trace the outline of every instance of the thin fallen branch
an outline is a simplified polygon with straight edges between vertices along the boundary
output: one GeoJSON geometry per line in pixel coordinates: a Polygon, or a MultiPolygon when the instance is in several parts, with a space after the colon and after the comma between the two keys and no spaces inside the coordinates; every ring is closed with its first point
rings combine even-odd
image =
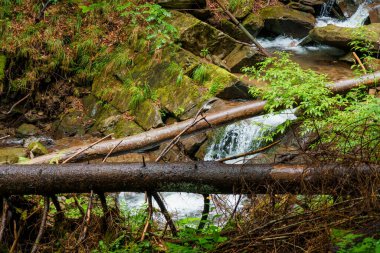
{"type": "Polygon", "coordinates": [[[144,241],[146,234],[150,225],[150,222],[152,218],[153,212],[152,198],[152,194],[151,193],[147,193],[148,210],[148,214],[147,216],[145,225],[141,236],[140,241],[144,241]]]}
{"type": "Polygon", "coordinates": [[[85,216],[85,212],[82,206],[81,206],[77,197],[75,193],[73,197],[74,198],[74,202],[78,209],[81,214],[82,218],[83,217],[85,216]]]}
{"type": "Polygon", "coordinates": [[[112,133],[91,144],[81,150],[80,150],[74,154],[70,157],[63,161],[62,164],[64,164],[68,162],[80,154],[91,148],[97,144],[108,138],[114,134],[112,133]]]}
{"type": "Polygon", "coordinates": [[[48,0],[47,2],[42,4],[42,8],[39,13],[40,14],[36,17],[35,22],[36,23],[37,23],[41,21],[44,14],[44,13],[49,6],[52,2],[52,0],[48,0]]]}
{"type": "Polygon", "coordinates": [[[45,230],[47,217],[49,210],[49,197],[45,196],[44,199],[44,207],[43,214],[39,231],[36,238],[35,242],[32,248],[31,253],[36,253],[38,249],[40,242],[45,230]]]}
{"type": "Polygon", "coordinates": [[[0,140],[2,140],[10,137],[10,135],[5,135],[7,136],[0,137],[0,140]]]}
{"type": "Polygon", "coordinates": [[[93,201],[93,191],[91,191],[89,199],[88,208],[87,206],[86,214],[83,221],[83,229],[78,241],[78,245],[86,239],[87,235],[88,227],[90,223],[91,219],[91,213],[93,201]]]}
{"type": "Polygon", "coordinates": [[[205,225],[209,215],[210,209],[210,195],[208,194],[203,194],[204,202],[204,207],[202,213],[201,219],[198,226],[197,231],[197,233],[201,233],[205,225]]]}
{"type": "Polygon", "coordinates": [[[56,213],[57,219],[58,222],[62,222],[64,219],[64,214],[61,207],[58,199],[56,195],[51,195],[50,197],[54,206],[56,209],[57,215],[56,213]]]}
{"type": "Polygon", "coordinates": [[[31,96],[31,93],[28,94],[24,97],[18,101],[14,104],[13,105],[8,112],[4,113],[5,114],[7,115],[11,113],[15,107],[25,100],[30,96],[31,96]]]}
{"type": "Polygon", "coordinates": [[[6,225],[9,207],[8,203],[6,198],[2,198],[3,202],[2,217],[1,216],[0,233],[0,245],[2,242],[4,233],[6,225]]]}
{"type": "Polygon", "coordinates": [[[123,140],[119,140],[121,141],[115,145],[109,152],[102,161],[102,163],[106,162],[106,161],[108,158],[114,151],[123,141],[125,139],[121,139],[123,140]]]}
{"type": "Polygon", "coordinates": [[[358,56],[355,52],[352,52],[353,55],[356,60],[361,67],[364,73],[367,74],[367,71],[362,62],[358,56]]]}
{"type": "Polygon", "coordinates": [[[173,236],[176,237],[178,233],[178,232],[171,217],[164,204],[157,192],[153,192],[152,195],[155,200],[160,208],[161,212],[164,216],[171,230],[173,236]]]}
{"type": "Polygon", "coordinates": [[[103,217],[102,218],[103,224],[102,229],[104,232],[107,231],[107,224],[108,224],[107,220],[109,215],[109,211],[108,208],[105,194],[102,192],[98,194],[101,204],[103,213],[103,217]]]}
{"type": "Polygon", "coordinates": [[[272,147],[280,142],[282,140],[278,140],[266,146],[255,150],[240,154],[224,158],[215,161],[220,162],[224,162],[230,160],[236,159],[241,157],[245,157],[246,156],[255,154],[260,153],[272,147]]]}
{"type": "MultiPolygon", "coordinates": [[[[23,223],[22,223],[19,228],[17,232],[14,232],[14,240],[11,247],[9,251],[9,253],[11,253],[15,252],[20,236],[25,224],[23,223]]],[[[16,222],[14,222],[14,229],[16,229],[16,222]]]]}
{"type": "Polygon", "coordinates": [[[228,11],[226,7],[218,0],[214,0],[231,19],[234,24],[240,28],[255,45],[258,49],[260,51],[266,56],[271,58],[271,54],[264,48],[260,45],[260,44],[250,32],[236,19],[232,13],[228,11]]]}

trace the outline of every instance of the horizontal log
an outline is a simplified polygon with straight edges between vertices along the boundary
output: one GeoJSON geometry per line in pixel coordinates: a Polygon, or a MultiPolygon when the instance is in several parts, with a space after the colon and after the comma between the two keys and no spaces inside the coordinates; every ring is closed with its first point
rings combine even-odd
{"type": "MultiPolygon", "coordinates": [[[[182,132],[186,128],[191,125],[194,120],[194,118],[167,126],[155,129],[139,134],[114,140],[104,141],[86,150],[70,161],[79,160],[84,157],[86,158],[104,156],[117,145],[117,148],[112,152],[115,154],[122,152],[131,152],[156,146],[164,142],[172,139],[182,132]]],[[[264,112],[264,107],[267,101],[249,101],[251,102],[242,103],[236,106],[217,112],[205,114],[205,120],[200,121],[199,123],[187,130],[183,137],[206,130],[210,128],[210,124],[214,127],[222,126],[239,120],[249,118],[264,112]]],[[[380,72],[375,72],[361,77],[337,82],[327,85],[334,92],[343,92],[358,86],[359,85],[373,85],[380,79],[380,72]]],[[[82,145],[44,155],[25,162],[23,164],[37,164],[48,163],[53,160],[57,162],[65,160],[69,158],[73,155],[87,147],[86,145],[82,145]]]]}
{"type": "Polygon", "coordinates": [[[142,192],[146,191],[157,192],[188,192],[205,194],[210,193],[223,193],[227,194],[238,193],[291,193],[304,194],[308,193],[317,194],[356,194],[362,187],[377,191],[377,182],[380,169],[378,165],[359,165],[352,169],[341,165],[328,165],[321,167],[313,167],[302,165],[274,165],[270,164],[250,165],[233,165],[214,162],[198,162],[194,163],[149,163],[144,166],[136,163],[122,164],[93,164],[33,165],[0,165],[0,196],[30,194],[47,195],[61,193],[81,193],[93,191],[98,192],[142,192]]]}

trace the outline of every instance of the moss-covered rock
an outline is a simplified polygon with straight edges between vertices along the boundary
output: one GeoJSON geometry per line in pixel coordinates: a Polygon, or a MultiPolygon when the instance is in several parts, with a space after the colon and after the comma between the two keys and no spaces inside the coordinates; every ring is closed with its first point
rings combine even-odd
{"type": "Polygon", "coordinates": [[[74,110],[64,114],[61,119],[55,123],[56,126],[55,131],[55,135],[57,138],[65,136],[73,136],[78,135],[80,136],[85,134],[86,130],[86,121],[84,113],[81,111],[74,111],[74,110]]]}
{"type": "Polygon", "coordinates": [[[27,124],[25,123],[21,125],[16,129],[16,135],[20,137],[32,136],[37,134],[39,131],[39,129],[35,126],[31,124],[27,124]]]}
{"type": "Polygon", "coordinates": [[[379,46],[380,23],[376,23],[365,26],[357,28],[340,27],[333,25],[328,25],[324,27],[317,27],[312,30],[309,35],[313,40],[322,44],[325,44],[344,49],[350,49],[349,43],[353,41],[363,41],[365,40],[371,42],[373,50],[378,50],[379,46]]]}
{"type": "Polygon", "coordinates": [[[288,35],[296,38],[300,38],[305,37],[308,33],[314,26],[316,22],[315,18],[311,14],[295,10],[285,6],[270,6],[272,7],[267,7],[260,10],[260,15],[264,22],[264,30],[269,33],[277,35],[288,35]]]}
{"type": "Polygon", "coordinates": [[[161,126],[163,126],[163,122],[162,120],[160,111],[157,105],[155,105],[152,101],[148,100],[145,101],[139,104],[135,111],[135,115],[136,117],[135,119],[138,125],[139,125],[146,130],[147,130],[161,126]]]}
{"type": "Polygon", "coordinates": [[[27,149],[31,152],[36,156],[48,154],[49,153],[47,149],[42,143],[38,142],[30,142],[32,143],[28,144],[27,149]]]}
{"type": "Polygon", "coordinates": [[[259,14],[255,13],[251,13],[243,20],[242,25],[254,36],[255,36],[263,29],[264,25],[264,21],[259,14]]]}
{"type": "Polygon", "coordinates": [[[21,148],[10,147],[6,148],[1,148],[0,151],[0,164],[11,164],[16,163],[18,162],[20,157],[26,157],[26,150],[25,148],[21,148]]]}
{"type": "Polygon", "coordinates": [[[311,14],[315,14],[315,11],[313,7],[299,3],[300,2],[290,2],[287,6],[293,9],[298,10],[304,12],[310,13],[311,14]]]}
{"type": "Polygon", "coordinates": [[[235,47],[236,43],[231,37],[219,30],[206,23],[199,20],[188,14],[173,11],[173,17],[171,23],[178,29],[180,36],[179,41],[184,49],[188,50],[196,55],[200,55],[202,50],[203,49],[207,49],[210,54],[218,56],[219,58],[223,58],[229,54],[235,47]]]}
{"type": "Polygon", "coordinates": [[[240,20],[241,19],[245,18],[248,15],[253,11],[255,3],[255,0],[238,0],[240,1],[235,1],[237,5],[231,6],[230,5],[230,9],[235,17],[240,20]]]}
{"type": "MultiPolygon", "coordinates": [[[[209,19],[208,22],[213,26],[217,28],[228,35],[240,41],[247,42],[249,44],[250,40],[246,34],[233,23],[227,19],[223,19],[221,20],[215,17],[213,19],[209,19]]],[[[259,30],[259,28],[257,28],[257,32],[252,32],[253,35],[256,36],[259,30]]]]}
{"type": "Polygon", "coordinates": [[[255,48],[243,45],[238,45],[224,60],[228,68],[234,73],[239,73],[243,67],[252,66],[257,63],[263,61],[266,57],[256,49],[255,48]]]}
{"type": "Polygon", "coordinates": [[[6,57],[4,55],[0,54],[0,95],[1,95],[4,89],[4,85],[5,71],[6,61],[6,57]]]}

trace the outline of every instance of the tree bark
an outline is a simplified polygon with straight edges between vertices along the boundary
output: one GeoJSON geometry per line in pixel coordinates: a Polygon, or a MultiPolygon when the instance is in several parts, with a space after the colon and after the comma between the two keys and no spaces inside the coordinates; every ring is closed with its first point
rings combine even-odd
{"type": "Polygon", "coordinates": [[[152,163],[144,165],[135,163],[125,164],[94,164],[90,166],[84,164],[44,165],[0,165],[0,196],[31,194],[48,195],[63,193],[108,192],[119,192],[123,191],[140,192],[190,192],[203,194],[218,193],[232,194],[245,193],[291,193],[304,194],[308,193],[317,194],[355,194],[364,189],[378,190],[380,166],[363,164],[346,166],[338,165],[313,166],[299,165],[273,165],[269,164],[253,165],[233,165],[214,162],[198,162],[194,163],[174,163],[168,164],[152,163]]]}
{"type": "MultiPolygon", "coordinates": [[[[59,162],[68,159],[77,153],[80,154],[71,160],[76,161],[85,158],[104,156],[115,147],[113,154],[124,152],[128,152],[137,151],[142,149],[156,146],[175,137],[179,134],[186,128],[194,122],[194,118],[181,122],[160,128],[155,129],[139,134],[119,139],[105,141],[93,146],[89,149],[85,150],[88,146],[84,145],[70,148],[35,158],[23,163],[26,164],[37,164],[48,163],[53,160],[59,162]]],[[[219,112],[204,114],[206,118],[187,130],[183,137],[209,129],[211,124],[214,128],[243,119],[250,118],[263,112],[266,101],[250,101],[219,112]]],[[[376,84],[380,77],[380,71],[375,73],[362,76],[358,78],[350,79],[329,84],[328,87],[334,92],[344,92],[350,89],[363,85],[370,86],[376,84]]]]}

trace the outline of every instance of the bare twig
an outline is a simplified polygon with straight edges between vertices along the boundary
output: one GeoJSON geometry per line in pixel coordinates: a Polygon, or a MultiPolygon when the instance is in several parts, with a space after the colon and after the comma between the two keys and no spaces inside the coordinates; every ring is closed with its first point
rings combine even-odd
{"type": "Polygon", "coordinates": [[[102,161],[103,163],[106,162],[106,161],[108,158],[118,146],[122,143],[124,139],[121,139],[123,140],[119,140],[121,141],[113,147],[102,161]]]}
{"type": "Polygon", "coordinates": [[[163,202],[159,196],[157,192],[153,192],[152,195],[155,200],[160,208],[160,209],[166,220],[171,230],[173,236],[176,237],[178,233],[174,223],[172,219],[163,202]]]}
{"type": "Polygon", "coordinates": [[[367,71],[365,67],[362,62],[358,56],[355,52],[352,52],[353,55],[356,60],[361,67],[364,73],[367,74],[367,71]]]}
{"type": "Polygon", "coordinates": [[[86,214],[83,221],[83,229],[81,235],[79,239],[79,243],[83,242],[86,239],[87,235],[88,227],[90,223],[91,219],[91,214],[93,198],[93,191],[91,191],[89,199],[89,201],[87,209],[86,214]]]}
{"type": "Polygon", "coordinates": [[[50,196],[51,199],[54,206],[55,206],[57,213],[57,220],[58,222],[62,222],[64,219],[64,214],[61,207],[57,197],[56,195],[54,195],[50,196]]]}
{"type": "Polygon", "coordinates": [[[18,101],[14,104],[13,105],[8,112],[4,113],[5,114],[7,115],[11,113],[15,107],[28,98],[31,94],[30,92],[29,94],[28,94],[24,97],[18,101]]]}
{"type": "MultiPolygon", "coordinates": [[[[21,224],[18,230],[15,234],[14,236],[14,240],[11,247],[9,251],[9,253],[11,253],[15,252],[18,242],[19,239],[22,231],[24,227],[24,223],[22,224],[21,224]]],[[[14,222],[14,229],[16,229],[16,222],[14,222]]]]}
{"type": "Polygon", "coordinates": [[[223,158],[215,161],[222,162],[235,159],[242,157],[259,153],[264,151],[272,147],[280,142],[282,140],[278,140],[266,146],[255,150],[240,154],[225,158],[223,158]]]}
{"type": "Polygon", "coordinates": [[[3,207],[0,228],[0,244],[1,244],[3,237],[5,229],[7,219],[8,209],[9,211],[9,206],[6,198],[2,198],[3,202],[3,207]]]}
{"type": "Polygon", "coordinates": [[[2,140],[10,137],[10,135],[5,135],[7,136],[0,137],[0,140],[2,140]]]}
{"type": "Polygon", "coordinates": [[[197,231],[197,233],[201,233],[205,225],[209,215],[210,207],[210,195],[208,194],[203,194],[204,202],[204,207],[202,213],[201,219],[198,226],[197,231]]]}
{"type": "Polygon", "coordinates": [[[46,223],[47,217],[49,210],[49,197],[45,196],[44,199],[44,207],[43,214],[39,231],[36,238],[35,242],[32,248],[31,253],[36,253],[38,249],[40,241],[42,237],[45,230],[46,223]]]}
{"type": "Polygon", "coordinates": [[[103,212],[103,218],[102,216],[103,224],[103,231],[105,232],[107,229],[107,221],[109,213],[109,212],[108,208],[105,194],[102,192],[98,193],[98,194],[101,204],[103,212]]]}
{"type": "Polygon", "coordinates": [[[250,32],[236,19],[232,13],[228,11],[226,7],[218,0],[215,0],[215,1],[223,10],[230,18],[234,24],[238,26],[247,36],[255,45],[265,56],[270,57],[271,55],[266,49],[262,47],[250,32]]]}
{"type": "Polygon", "coordinates": [[[40,11],[38,16],[36,17],[35,22],[36,23],[40,22],[44,14],[44,13],[50,4],[51,4],[52,0],[48,0],[47,2],[42,4],[42,9],[40,11]]]}
{"type": "Polygon", "coordinates": [[[141,237],[140,241],[144,241],[146,233],[147,233],[150,223],[153,213],[152,196],[152,194],[148,192],[147,194],[148,208],[148,215],[146,221],[141,237]]]}
{"type": "Polygon", "coordinates": [[[95,145],[99,143],[113,135],[113,133],[112,133],[108,135],[95,142],[84,148],[80,150],[74,154],[70,157],[63,161],[62,164],[64,164],[68,162],[80,154],[89,149],[95,145]]]}
{"type": "Polygon", "coordinates": [[[79,210],[82,216],[85,216],[85,212],[82,206],[81,206],[77,197],[75,193],[74,196],[73,196],[75,204],[79,210]]]}

